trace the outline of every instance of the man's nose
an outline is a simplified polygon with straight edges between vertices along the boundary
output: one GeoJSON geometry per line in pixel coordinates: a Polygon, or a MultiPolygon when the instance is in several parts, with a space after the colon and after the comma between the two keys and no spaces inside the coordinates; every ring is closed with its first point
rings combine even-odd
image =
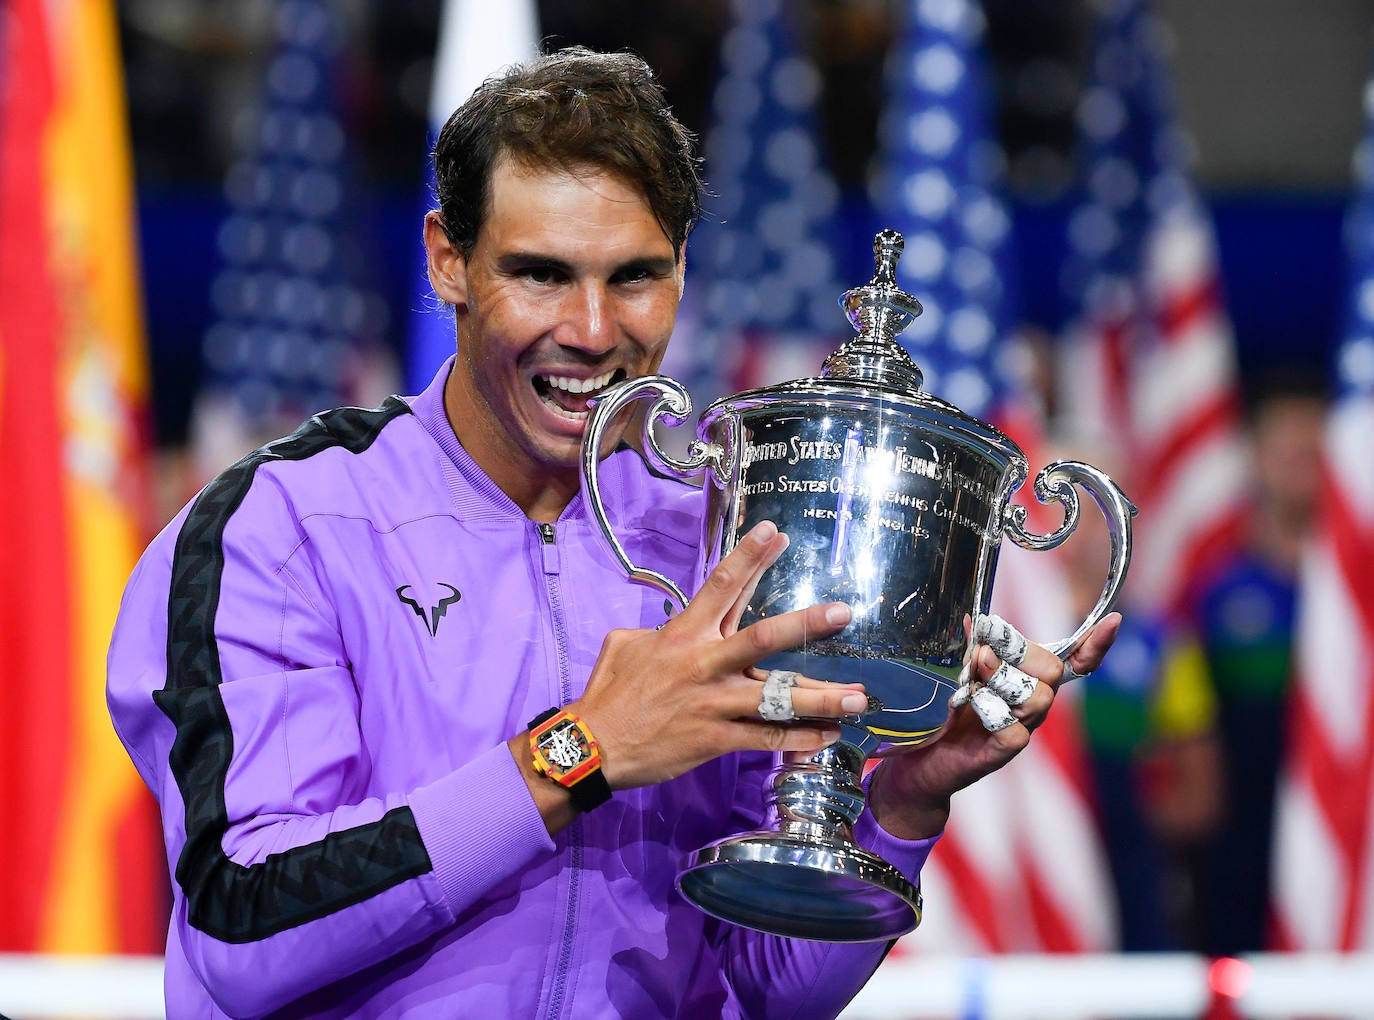
{"type": "Polygon", "coordinates": [[[591,353],[603,354],[615,345],[615,330],[612,300],[604,287],[599,285],[589,285],[575,289],[566,308],[564,326],[559,342],[565,346],[574,347],[591,353]]]}

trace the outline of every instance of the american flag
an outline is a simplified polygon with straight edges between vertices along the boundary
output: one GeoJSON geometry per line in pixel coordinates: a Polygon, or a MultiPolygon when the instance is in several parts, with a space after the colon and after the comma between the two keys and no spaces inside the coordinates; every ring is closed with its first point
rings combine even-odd
{"type": "Polygon", "coordinates": [[[217,316],[203,339],[207,382],[194,407],[192,428],[199,473],[208,477],[259,443],[290,430],[309,414],[351,402],[373,402],[394,387],[385,345],[390,313],[384,299],[370,286],[365,253],[356,229],[349,132],[339,114],[344,20],[339,6],[319,0],[289,0],[273,10],[273,49],[265,65],[260,109],[247,111],[237,124],[241,154],[225,174],[224,197],[229,211],[217,235],[221,266],[212,283],[211,302],[217,316]]]}
{"type": "Polygon", "coordinates": [[[908,16],[889,63],[888,96],[881,126],[882,164],[873,184],[882,222],[905,235],[905,250],[898,267],[898,283],[921,300],[924,311],[899,339],[925,373],[924,388],[982,419],[998,418],[1020,388],[1009,335],[1014,326],[1015,282],[1010,215],[999,193],[1001,151],[990,128],[981,10],[968,0],[918,0],[908,4],[908,16]]]}
{"type": "Polygon", "coordinates": [[[1117,446],[1131,470],[1124,486],[1141,511],[1128,598],[1164,612],[1180,608],[1190,583],[1237,536],[1246,468],[1238,421],[1238,390],[1233,337],[1221,300],[1212,228],[1189,176],[1189,142],[1175,116],[1167,62],[1168,36],[1145,0],[1100,0],[1087,84],[1079,106],[1087,193],[1070,218],[1071,257],[1065,282],[1082,303],[1081,319],[1062,346],[1060,415],[1076,436],[1117,446]]]}
{"type": "MultiPolygon", "coordinates": [[[[1024,385],[1026,362],[1015,341],[1015,278],[1010,217],[999,191],[1001,156],[991,129],[981,7],[969,0],[913,0],[889,64],[889,91],[882,129],[882,166],[875,180],[875,199],[886,225],[899,230],[907,240],[897,279],[926,309],[900,338],[925,374],[925,389],[1007,430],[1024,446],[1036,468],[1037,406],[1024,385]]],[[[948,832],[922,875],[928,910],[922,928],[903,945],[938,952],[1079,951],[1104,948],[1111,940],[1110,887],[1083,780],[1075,713],[1062,704],[1023,754],[1003,771],[958,795],[948,832]]],[[[993,607],[1036,637],[1063,636],[1074,626],[1052,561],[1003,542],[993,607]]]]}
{"type": "Polygon", "coordinates": [[[1296,682],[1291,701],[1290,750],[1278,797],[1274,898],[1279,948],[1309,951],[1374,950],[1374,741],[1374,546],[1374,457],[1369,448],[1374,430],[1374,78],[1363,96],[1368,131],[1356,157],[1359,194],[1347,222],[1352,285],[1345,336],[1336,353],[1337,394],[1326,424],[1320,522],[1315,539],[1306,552],[1299,580],[1301,595],[1296,643],[1296,682]]]}
{"type": "MultiPolygon", "coordinates": [[[[533,0],[446,0],[442,9],[430,97],[427,152],[432,153],[442,127],[456,108],[487,78],[534,56],[538,50],[538,19],[533,0]]],[[[415,284],[406,365],[407,392],[418,392],[426,387],[441,364],[454,353],[456,340],[453,315],[433,293],[428,277],[422,244],[416,254],[415,284]]],[[[427,160],[427,185],[423,211],[437,206],[432,160],[427,160]]]]}
{"type": "Polygon", "coordinates": [[[788,6],[777,0],[736,0],[730,25],[722,39],[720,76],[714,95],[714,120],[705,142],[705,175],[713,191],[689,246],[687,300],[676,342],[670,346],[664,370],[685,383],[698,401],[710,401],[725,393],[818,373],[823,359],[853,333],[837,303],[844,289],[867,280],[872,266],[861,266],[849,284],[841,282],[841,267],[837,266],[839,189],[829,171],[816,132],[816,107],[821,85],[819,73],[801,49],[788,6]]]}

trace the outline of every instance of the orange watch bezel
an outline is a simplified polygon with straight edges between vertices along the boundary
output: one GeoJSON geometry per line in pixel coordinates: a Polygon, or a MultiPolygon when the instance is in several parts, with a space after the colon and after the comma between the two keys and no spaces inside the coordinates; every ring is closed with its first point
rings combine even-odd
{"type": "Polygon", "coordinates": [[[584,721],[573,712],[561,710],[530,730],[529,741],[534,768],[540,774],[565,787],[572,787],[592,773],[600,769],[602,763],[599,745],[584,721]],[[540,744],[541,736],[569,721],[578,732],[589,756],[570,769],[565,769],[550,759],[540,744]]]}

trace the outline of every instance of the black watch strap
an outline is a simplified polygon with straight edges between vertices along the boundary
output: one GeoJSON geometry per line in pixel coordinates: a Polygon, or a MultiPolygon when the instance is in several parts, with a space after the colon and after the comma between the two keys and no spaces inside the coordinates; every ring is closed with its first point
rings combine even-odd
{"type": "Polygon", "coordinates": [[[588,812],[611,799],[612,791],[603,772],[599,769],[568,788],[575,806],[582,812],[588,812]]]}

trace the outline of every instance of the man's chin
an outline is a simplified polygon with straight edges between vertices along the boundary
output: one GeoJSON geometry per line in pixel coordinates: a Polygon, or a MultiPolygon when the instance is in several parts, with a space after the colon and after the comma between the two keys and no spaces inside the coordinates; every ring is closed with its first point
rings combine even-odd
{"type": "MultiPolygon", "coordinates": [[[[592,410],[578,421],[545,407],[545,412],[550,416],[546,429],[546,445],[551,468],[554,463],[580,471],[582,451],[586,433],[591,423],[592,410]]],[[[624,443],[643,453],[643,425],[645,408],[624,409],[603,430],[598,459],[604,459],[624,443]]]]}
{"type": "MultiPolygon", "coordinates": [[[[598,460],[603,460],[623,445],[628,445],[642,451],[642,443],[637,432],[627,429],[617,422],[602,433],[598,454],[598,460]]],[[[585,434],[577,440],[574,452],[574,460],[580,469],[582,453],[585,438],[585,434]]]]}
{"type": "Polygon", "coordinates": [[[546,436],[542,445],[543,461],[547,470],[555,472],[564,471],[580,472],[585,427],[574,432],[561,430],[556,434],[546,436]]]}

